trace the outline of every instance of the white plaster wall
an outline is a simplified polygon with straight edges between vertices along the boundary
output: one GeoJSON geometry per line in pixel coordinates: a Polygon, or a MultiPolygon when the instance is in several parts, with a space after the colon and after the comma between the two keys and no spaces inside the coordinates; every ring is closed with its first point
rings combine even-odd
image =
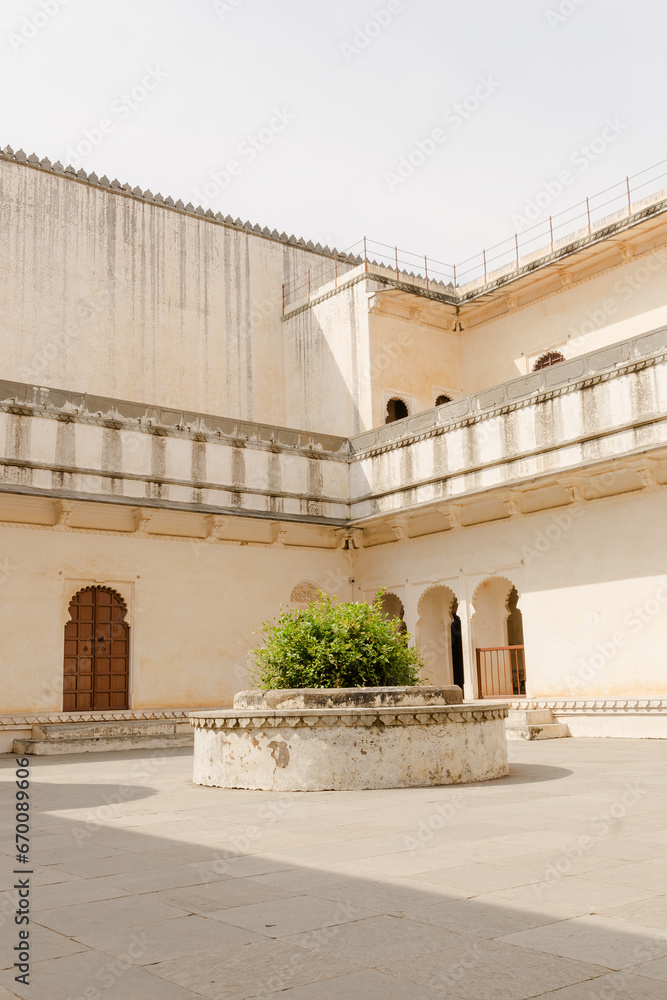
{"type": "Polygon", "coordinates": [[[526,654],[527,695],[538,698],[590,698],[645,697],[667,694],[665,647],[667,636],[667,524],[663,491],[626,494],[545,512],[369,547],[355,568],[355,580],[366,593],[392,580],[409,575],[406,591],[423,588],[422,580],[443,580],[459,574],[460,616],[471,615],[471,599],[478,584],[491,575],[506,577],[517,587],[523,619],[526,654]]]}
{"type": "MultiPolygon", "coordinates": [[[[3,377],[25,382],[284,425],[286,421],[281,332],[282,283],[324,260],[321,256],[45,172],[0,159],[0,268],[2,300],[0,327],[3,343],[3,377]]],[[[308,410],[299,426],[312,427],[308,410]]]]}
{"type": "Polygon", "coordinates": [[[251,545],[207,544],[200,539],[170,540],[0,526],[0,552],[4,561],[0,589],[0,713],[62,711],[63,634],[69,600],[81,586],[97,583],[118,589],[128,604],[131,629],[131,708],[230,705],[235,692],[248,687],[245,651],[258,641],[253,631],[261,621],[277,614],[281,603],[288,604],[293,586],[307,578],[348,600],[348,568],[340,550],[311,550],[251,545]]]}
{"type": "Polygon", "coordinates": [[[583,354],[667,324],[667,303],[665,299],[665,284],[667,280],[667,248],[660,248],[596,276],[579,282],[477,327],[466,328],[461,338],[461,381],[464,394],[478,391],[524,374],[540,354],[552,349],[559,350],[568,358],[583,354]]]}
{"type": "Polygon", "coordinates": [[[367,298],[367,282],[362,281],[344,287],[337,293],[286,319],[283,325],[284,367],[287,389],[286,402],[286,422],[291,426],[347,436],[372,426],[370,355],[367,298]]]}
{"type": "Polygon", "coordinates": [[[371,372],[373,388],[373,427],[385,424],[387,394],[396,394],[408,402],[410,414],[433,408],[439,391],[448,390],[453,399],[461,394],[461,379],[459,335],[416,322],[373,313],[369,316],[371,345],[371,372]]]}

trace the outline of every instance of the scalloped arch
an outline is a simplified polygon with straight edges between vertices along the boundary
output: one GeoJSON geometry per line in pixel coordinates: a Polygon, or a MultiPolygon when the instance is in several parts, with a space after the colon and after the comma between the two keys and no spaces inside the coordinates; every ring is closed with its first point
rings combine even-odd
{"type": "Polygon", "coordinates": [[[564,355],[559,351],[555,351],[548,351],[541,355],[535,362],[532,370],[535,372],[551,366],[565,361],[566,359],[564,355]]]}
{"type": "Polygon", "coordinates": [[[68,610],[71,620],[71,609],[77,597],[84,592],[99,590],[109,593],[115,597],[121,605],[123,613],[121,618],[125,620],[128,610],[128,606],[126,601],[120,593],[112,587],[101,585],[88,585],[77,590],[70,600],[68,606],[68,610]]]}
{"type": "Polygon", "coordinates": [[[480,589],[486,584],[491,581],[498,580],[506,582],[508,586],[507,593],[504,600],[506,605],[509,595],[513,589],[518,589],[511,579],[503,575],[497,574],[493,574],[480,582],[475,589],[472,598],[472,602],[473,608],[476,608],[476,602],[480,589]]]}
{"type": "Polygon", "coordinates": [[[417,613],[420,618],[421,616],[421,609],[423,600],[427,595],[435,590],[441,589],[448,591],[452,596],[452,600],[449,604],[450,609],[454,600],[458,601],[458,596],[454,590],[447,584],[436,583],[429,585],[425,591],[421,595],[417,604],[417,613]]]}

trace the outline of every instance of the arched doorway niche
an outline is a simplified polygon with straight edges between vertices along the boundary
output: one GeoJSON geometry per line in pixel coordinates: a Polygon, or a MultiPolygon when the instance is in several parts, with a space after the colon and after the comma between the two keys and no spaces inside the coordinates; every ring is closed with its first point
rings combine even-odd
{"type": "Polygon", "coordinates": [[[409,416],[409,409],[407,403],[401,398],[396,396],[391,398],[386,402],[385,419],[385,423],[390,423],[409,416]]]}
{"type": "Polygon", "coordinates": [[[426,675],[432,684],[442,686],[457,684],[463,691],[464,681],[463,650],[462,646],[461,623],[458,613],[458,598],[451,588],[443,584],[430,587],[424,592],[419,600],[417,608],[416,638],[418,647],[426,663],[426,675]]]}
{"type": "Polygon", "coordinates": [[[520,598],[517,588],[511,579],[501,576],[492,576],[481,582],[475,590],[472,601],[474,612],[471,618],[476,655],[479,697],[523,697],[526,692],[525,661],[522,614],[519,605],[520,598]]]}
{"type": "Polygon", "coordinates": [[[127,603],[120,593],[111,587],[102,585],[90,585],[79,589],[69,601],[69,618],[64,629],[63,708],[64,712],[95,711],[119,711],[129,708],[129,679],[130,627],[126,619],[128,611],[127,603]]]}
{"type": "Polygon", "coordinates": [[[381,598],[380,604],[385,617],[390,618],[398,618],[400,622],[399,632],[403,634],[407,632],[407,625],[405,619],[405,607],[398,595],[390,591],[385,591],[381,598]]]}

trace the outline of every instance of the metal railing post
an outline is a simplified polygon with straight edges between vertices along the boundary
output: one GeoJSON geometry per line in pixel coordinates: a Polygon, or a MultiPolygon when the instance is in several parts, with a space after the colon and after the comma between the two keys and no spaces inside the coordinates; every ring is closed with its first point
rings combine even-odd
{"type": "Polygon", "coordinates": [[[591,229],[591,221],[590,210],[589,197],[586,197],[587,216],[588,228],[588,234],[590,235],[592,230],[591,229]]]}
{"type": "Polygon", "coordinates": [[[627,175],[626,178],[627,197],[628,201],[628,214],[630,217],[631,211],[631,197],[629,181],[629,177],[627,175]]]}
{"type": "Polygon", "coordinates": [[[334,256],[334,260],[335,280],[335,287],[337,287],[337,254],[335,254],[334,256]]]}
{"type": "Polygon", "coordinates": [[[368,268],[367,249],[367,240],[365,235],[363,239],[364,247],[364,269],[367,273],[368,268]]]}
{"type": "Polygon", "coordinates": [[[453,268],[454,292],[455,291],[456,293],[457,287],[457,279],[456,270],[456,266],[454,263],[453,268]]]}
{"type": "Polygon", "coordinates": [[[487,270],[486,257],[486,253],[484,249],[483,251],[484,273],[484,280],[486,283],[487,277],[487,270]]]}
{"type": "Polygon", "coordinates": [[[516,266],[517,270],[519,266],[519,252],[518,235],[515,231],[514,237],[515,237],[516,266]]]}
{"type": "Polygon", "coordinates": [[[429,281],[428,272],[427,261],[427,257],[426,255],[424,256],[425,268],[426,288],[429,289],[429,281]]]}
{"type": "Polygon", "coordinates": [[[553,253],[554,246],[553,239],[553,230],[552,217],[550,214],[549,218],[550,230],[550,248],[553,253]]]}
{"type": "Polygon", "coordinates": [[[398,282],[399,278],[398,255],[398,253],[397,248],[395,245],[395,263],[396,279],[398,282]]]}

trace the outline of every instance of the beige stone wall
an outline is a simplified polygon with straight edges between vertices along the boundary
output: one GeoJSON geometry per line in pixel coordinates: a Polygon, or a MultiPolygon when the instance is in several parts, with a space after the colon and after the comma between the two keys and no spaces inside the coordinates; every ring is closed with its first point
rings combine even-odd
{"type": "MultiPolygon", "coordinates": [[[[305,578],[347,598],[349,569],[340,551],[251,544],[205,543],[198,539],[158,538],[6,526],[0,526],[0,590],[2,634],[0,649],[0,713],[41,713],[62,711],[63,635],[69,601],[81,587],[98,584],[115,588],[127,602],[130,627],[130,708],[229,705],[236,691],[248,687],[246,651],[258,640],[252,633],[261,621],[277,614],[281,603],[288,604],[293,587],[305,578]]],[[[318,529],[312,529],[316,545],[318,529]]]]}
{"type": "Polygon", "coordinates": [[[507,314],[478,326],[465,327],[461,341],[461,380],[464,393],[476,392],[532,371],[533,364],[541,354],[554,349],[569,359],[657,328],[667,324],[667,305],[664,291],[667,280],[667,247],[661,247],[624,262],[619,252],[610,261],[610,270],[590,277],[586,276],[542,297],[525,306],[508,306],[507,314]]]}
{"type": "MultiPolygon", "coordinates": [[[[648,698],[667,694],[663,640],[667,631],[667,585],[665,501],[661,490],[598,499],[580,505],[392,542],[365,549],[355,569],[356,586],[368,597],[381,585],[400,593],[405,606],[408,628],[414,632],[420,596],[434,583],[443,583],[457,595],[464,633],[475,608],[473,600],[477,588],[488,578],[503,577],[501,591],[506,592],[505,579],[517,587],[523,619],[526,656],[527,695],[536,698],[648,698]]],[[[468,653],[472,664],[476,645],[491,645],[490,634],[477,635],[474,620],[468,653]]],[[[476,692],[469,676],[468,698],[476,692]]]]}
{"type": "Polygon", "coordinates": [[[411,414],[430,409],[435,406],[436,397],[444,392],[453,399],[461,395],[460,336],[454,333],[416,319],[404,319],[379,313],[370,315],[371,349],[371,369],[373,389],[373,413],[371,426],[378,427],[385,423],[387,398],[396,395],[405,401],[411,414]]]}

